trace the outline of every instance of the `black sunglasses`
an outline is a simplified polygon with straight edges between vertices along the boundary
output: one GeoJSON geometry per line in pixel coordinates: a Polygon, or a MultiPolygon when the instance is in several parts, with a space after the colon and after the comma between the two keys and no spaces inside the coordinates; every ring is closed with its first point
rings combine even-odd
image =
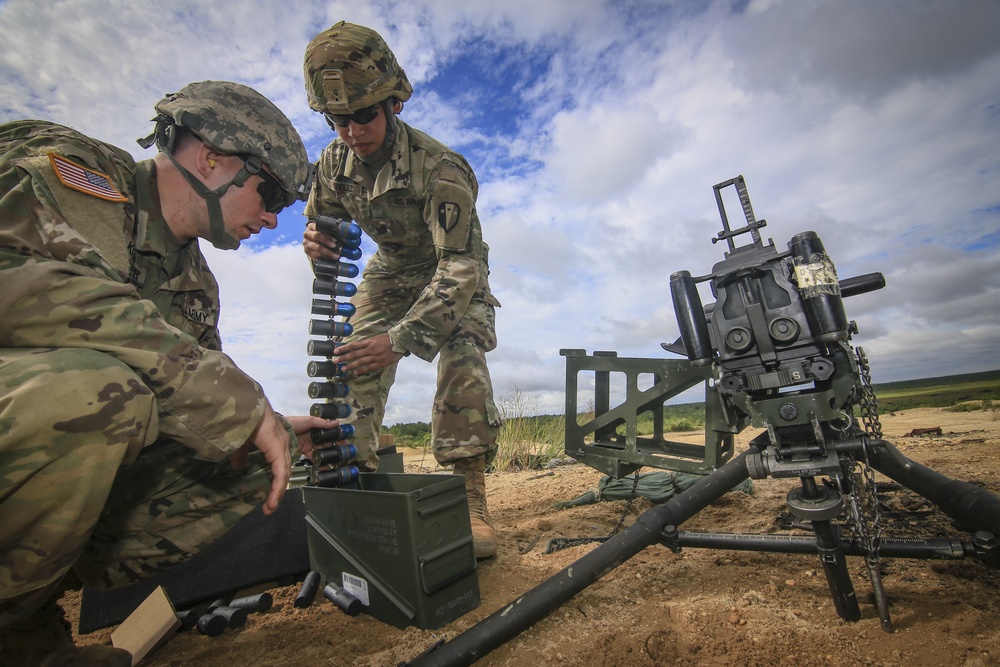
{"type": "Polygon", "coordinates": [[[360,125],[364,125],[373,121],[377,116],[380,102],[361,109],[350,115],[327,113],[323,113],[329,125],[334,128],[339,127],[346,127],[352,121],[360,125]]]}
{"type": "Polygon", "coordinates": [[[257,186],[257,190],[263,201],[266,212],[277,214],[287,206],[286,200],[287,194],[285,190],[275,178],[275,177],[262,168],[257,174],[261,179],[257,186]]]}

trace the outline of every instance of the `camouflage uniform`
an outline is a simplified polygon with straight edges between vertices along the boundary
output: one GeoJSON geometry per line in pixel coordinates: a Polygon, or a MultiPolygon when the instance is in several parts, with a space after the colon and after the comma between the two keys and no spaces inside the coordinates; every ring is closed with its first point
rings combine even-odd
{"type": "Polygon", "coordinates": [[[195,241],[179,247],[161,215],[153,161],[134,162],[127,153],[64,127],[39,121],[21,121],[0,126],[0,393],[0,628],[30,611],[74,565],[85,582],[98,588],[125,584],[189,558],[264,500],[270,487],[269,467],[258,450],[251,453],[249,467],[237,473],[227,457],[247,440],[262,417],[267,401],[260,386],[219,350],[217,286],[195,241]]]}
{"type": "MultiPolygon", "coordinates": [[[[304,213],[309,217],[323,215],[354,220],[379,247],[365,269],[357,293],[351,300],[357,310],[349,320],[354,329],[351,340],[362,340],[388,331],[393,348],[429,361],[439,355],[437,386],[432,415],[432,445],[439,464],[479,456],[494,457],[499,423],[485,354],[496,347],[494,309],[498,304],[488,284],[488,253],[475,207],[478,186],[474,173],[464,158],[434,139],[396,119],[398,132],[387,162],[373,179],[366,165],[339,139],[327,146],[318,162],[315,186],[304,213]]],[[[349,379],[352,414],[359,451],[367,451],[367,465],[378,463],[374,453],[388,395],[396,373],[396,365],[349,379]]]]}

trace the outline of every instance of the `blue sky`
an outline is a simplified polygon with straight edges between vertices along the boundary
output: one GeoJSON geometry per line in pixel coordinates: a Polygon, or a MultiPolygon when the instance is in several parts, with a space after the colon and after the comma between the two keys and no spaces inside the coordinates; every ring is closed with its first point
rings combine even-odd
{"type": "MultiPolygon", "coordinates": [[[[31,117],[61,122],[131,150],[137,158],[151,157],[133,142],[148,133],[154,102],[191,81],[227,79],[251,85],[275,101],[299,128],[313,159],[333,137],[324,121],[306,106],[300,62],[306,45],[315,34],[341,19],[373,26],[388,40],[416,89],[401,118],[464,153],[480,178],[479,212],[491,251],[491,285],[503,305],[498,314],[499,347],[489,358],[498,397],[520,392],[537,412],[562,412],[565,376],[560,349],[616,350],[623,356],[670,358],[659,346],[678,337],[667,281],[674,270],[705,274],[723,255],[709,240],[721,229],[711,186],[744,174],[758,217],[769,221],[762,234],[782,249],[794,234],[810,229],[820,234],[842,277],[883,271],[888,287],[846,301],[878,382],[1000,368],[1000,4],[992,0],[951,2],[868,0],[769,0],[700,2],[563,0],[355,2],[330,1],[64,0],[44,3],[10,0],[0,5],[0,121],[31,117]]],[[[225,350],[262,383],[276,407],[289,415],[307,410],[305,364],[311,276],[299,244],[304,221],[297,206],[281,214],[278,228],[229,253],[205,249],[223,290],[222,330],[225,350]]],[[[435,366],[410,357],[402,362],[386,422],[428,421],[435,366]]]]}

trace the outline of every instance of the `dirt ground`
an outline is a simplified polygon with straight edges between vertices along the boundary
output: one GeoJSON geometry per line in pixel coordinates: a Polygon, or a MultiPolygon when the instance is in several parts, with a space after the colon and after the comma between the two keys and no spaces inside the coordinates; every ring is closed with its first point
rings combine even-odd
{"type": "MultiPolygon", "coordinates": [[[[881,629],[863,559],[851,556],[847,561],[863,612],[860,622],[844,622],[837,615],[817,556],[684,548],[679,554],[657,544],[634,556],[548,616],[475,664],[485,666],[577,665],[615,667],[674,665],[761,666],[765,665],[830,666],[1000,665],[1000,573],[972,560],[883,559],[882,572],[894,626],[892,635],[881,629]]],[[[501,540],[497,556],[478,565],[481,606],[439,630],[398,629],[366,615],[349,617],[321,597],[307,610],[293,607],[298,585],[271,589],[275,605],[265,614],[251,614],[246,626],[212,639],[191,631],[179,631],[140,664],[152,667],[259,665],[393,666],[413,659],[439,639],[451,639],[578,559],[595,546],[588,544],[544,554],[550,538],[607,536],[624,512],[625,500],[555,510],[550,504],[574,498],[596,486],[602,474],[579,463],[544,470],[490,475],[489,498],[501,540]]],[[[989,412],[952,413],[937,409],[919,409],[882,417],[884,434],[908,457],[954,479],[971,482],[1000,495],[1000,422],[989,412]],[[941,427],[941,436],[906,437],[913,428],[941,427]]],[[[777,520],[785,511],[785,495],[797,480],[755,481],[755,495],[731,492],[685,523],[682,529],[764,533],[783,532],[777,520]]],[[[887,487],[882,499],[887,538],[929,534],[961,537],[930,504],[908,491],[887,487]]],[[[433,459],[410,451],[406,465],[407,472],[433,472],[433,459]]],[[[108,642],[111,628],[77,638],[83,644],[108,642]]],[[[632,504],[625,526],[652,505],[642,498],[632,504]]],[[[64,602],[71,620],[78,610],[79,593],[69,592],[64,602]]],[[[736,450],[742,450],[753,433],[741,436],[736,450]]]]}

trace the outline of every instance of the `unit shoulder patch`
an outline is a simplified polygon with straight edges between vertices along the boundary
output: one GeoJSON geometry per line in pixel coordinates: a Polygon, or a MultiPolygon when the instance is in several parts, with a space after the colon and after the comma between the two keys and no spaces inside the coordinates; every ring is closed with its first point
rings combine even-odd
{"type": "Polygon", "coordinates": [[[469,189],[461,184],[439,179],[434,185],[432,195],[425,205],[425,209],[435,246],[443,250],[462,251],[466,249],[470,236],[470,219],[475,207],[469,189]]]}
{"type": "Polygon", "coordinates": [[[60,182],[66,187],[103,200],[115,202],[124,202],[128,199],[115,187],[108,175],[78,164],[63,156],[50,152],[48,156],[53,169],[60,182]]]}
{"type": "Polygon", "coordinates": [[[458,223],[461,212],[461,208],[457,203],[451,202],[443,202],[438,205],[437,217],[439,226],[447,233],[451,231],[458,223]]]}

